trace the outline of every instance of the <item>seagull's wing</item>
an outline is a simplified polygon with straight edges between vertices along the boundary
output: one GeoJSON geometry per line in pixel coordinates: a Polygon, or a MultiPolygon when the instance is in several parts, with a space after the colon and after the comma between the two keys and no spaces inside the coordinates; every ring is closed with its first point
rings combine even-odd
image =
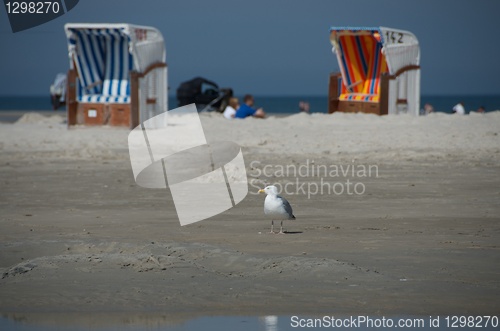
{"type": "Polygon", "coordinates": [[[289,217],[289,219],[295,219],[295,216],[293,214],[292,208],[288,201],[284,198],[280,196],[277,197],[280,199],[281,199],[283,206],[285,210],[289,217]]]}

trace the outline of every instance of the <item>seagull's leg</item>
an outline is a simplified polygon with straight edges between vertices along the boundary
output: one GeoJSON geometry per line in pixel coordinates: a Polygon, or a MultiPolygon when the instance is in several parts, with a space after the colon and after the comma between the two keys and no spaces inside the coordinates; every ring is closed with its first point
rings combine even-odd
{"type": "Polygon", "coordinates": [[[281,221],[281,226],[279,234],[285,234],[283,231],[283,221],[281,221]]]}
{"type": "Polygon", "coordinates": [[[275,234],[274,229],[274,220],[272,220],[271,231],[270,232],[271,234],[275,234]]]}

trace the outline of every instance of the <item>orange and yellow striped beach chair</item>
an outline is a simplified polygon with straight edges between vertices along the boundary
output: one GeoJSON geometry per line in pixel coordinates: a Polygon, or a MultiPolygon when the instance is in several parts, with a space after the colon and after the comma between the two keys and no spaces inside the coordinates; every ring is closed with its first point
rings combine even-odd
{"type": "MultiPolygon", "coordinates": [[[[396,77],[409,70],[419,69],[418,62],[419,55],[417,51],[417,59],[411,57],[415,54],[407,54],[407,48],[414,49],[416,38],[411,34],[407,36],[400,32],[401,36],[396,35],[395,40],[400,37],[401,43],[395,42],[398,52],[392,52],[394,59],[394,67],[400,66],[402,62],[404,67],[398,68],[398,75],[392,75],[389,64],[386,51],[392,44],[391,31],[401,31],[386,28],[352,27],[331,28],[330,39],[339,64],[340,73],[331,74],[330,79],[329,104],[329,114],[336,111],[349,112],[359,112],[372,113],[381,115],[389,113],[390,105],[389,87],[391,79],[395,80],[394,89],[396,89],[400,79],[396,77]],[[405,58],[396,55],[404,54],[405,58]],[[384,39],[383,33],[387,33],[384,39]]],[[[392,98],[396,97],[396,103],[409,102],[395,91],[392,98]]],[[[412,95],[412,100],[416,99],[412,95]]]]}

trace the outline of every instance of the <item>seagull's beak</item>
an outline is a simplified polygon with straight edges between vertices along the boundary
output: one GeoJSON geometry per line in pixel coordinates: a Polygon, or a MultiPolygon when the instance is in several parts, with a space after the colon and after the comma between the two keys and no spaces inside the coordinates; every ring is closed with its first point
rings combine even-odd
{"type": "Polygon", "coordinates": [[[260,193],[265,193],[264,189],[261,189],[257,192],[260,193]]]}

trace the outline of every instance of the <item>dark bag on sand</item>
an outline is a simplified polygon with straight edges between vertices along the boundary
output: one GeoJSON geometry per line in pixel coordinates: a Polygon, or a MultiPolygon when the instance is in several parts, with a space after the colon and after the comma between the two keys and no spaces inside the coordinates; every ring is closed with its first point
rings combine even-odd
{"type": "Polygon", "coordinates": [[[197,77],[182,83],[177,90],[177,94],[178,106],[181,107],[193,103],[197,106],[198,110],[204,109],[206,106],[211,104],[211,110],[223,111],[227,105],[230,97],[232,97],[233,93],[232,89],[219,89],[218,84],[201,77],[197,77]]]}

